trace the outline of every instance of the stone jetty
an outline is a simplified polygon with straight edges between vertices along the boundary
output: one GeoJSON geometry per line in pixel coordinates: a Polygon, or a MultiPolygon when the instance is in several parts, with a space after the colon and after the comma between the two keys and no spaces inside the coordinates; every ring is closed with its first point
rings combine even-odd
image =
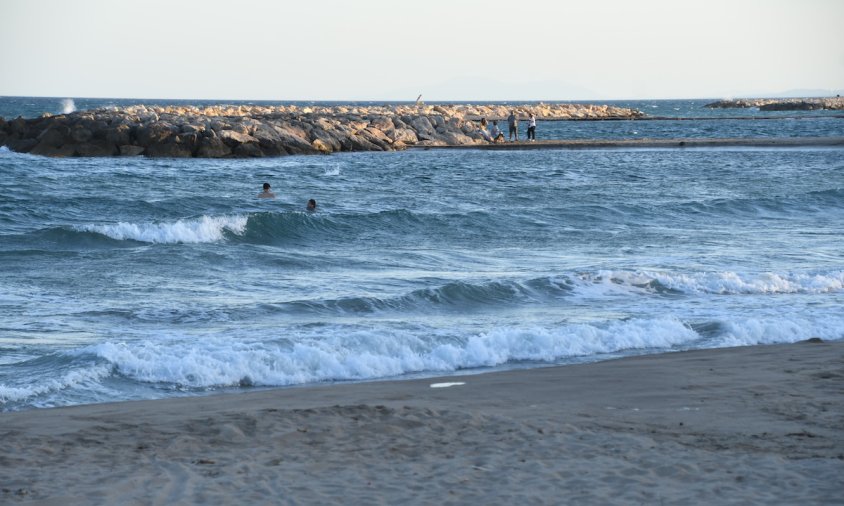
{"type": "Polygon", "coordinates": [[[464,146],[488,144],[480,133],[480,119],[499,120],[506,129],[506,117],[515,109],[522,122],[533,112],[539,120],[610,120],[643,118],[644,114],[638,110],[604,105],[578,104],[540,104],[522,105],[419,105],[307,107],[294,105],[284,106],[135,106],[89,110],[59,115],[45,114],[37,118],[0,119],[0,143],[13,151],[53,157],[133,156],[222,158],[231,157],[257,157],[354,151],[387,151],[430,146],[464,146]]]}
{"type": "Polygon", "coordinates": [[[736,99],[720,100],[706,105],[707,108],[757,108],[762,111],[812,110],[844,110],[844,98],[838,97],[832,97],[830,98],[799,98],[777,99],[768,98],[746,99],[736,99]]]}

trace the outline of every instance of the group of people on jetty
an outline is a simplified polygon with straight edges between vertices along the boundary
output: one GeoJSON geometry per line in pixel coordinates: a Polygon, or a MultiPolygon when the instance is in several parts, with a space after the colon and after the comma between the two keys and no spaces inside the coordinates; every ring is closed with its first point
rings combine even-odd
{"type": "MultiPolygon", "coordinates": [[[[480,132],[484,139],[493,143],[501,143],[505,142],[505,137],[503,131],[499,128],[497,120],[493,120],[490,128],[485,117],[480,120],[480,132]]],[[[519,129],[518,131],[519,119],[514,109],[507,118],[509,137],[509,142],[514,141],[519,142],[519,129]]],[[[536,120],[535,114],[531,112],[528,117],[527,142],[535,142],[536,120]]]]}

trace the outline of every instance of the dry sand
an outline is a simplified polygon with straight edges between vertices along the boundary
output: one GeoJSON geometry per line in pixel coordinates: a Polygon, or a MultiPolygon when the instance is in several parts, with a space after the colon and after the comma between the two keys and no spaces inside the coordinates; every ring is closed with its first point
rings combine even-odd
{"type": "Polygon", "coordinates": [[[104,404],[0,414],[0,504],[427,504],[580,504],[842,504],[844,493],[844,342],[806,343],[673,353],[579,365],[432,379],[282,389],[198,398],[104,404]],[[464,382],[447,388],[431,388],[432,383],[464,382]]]}

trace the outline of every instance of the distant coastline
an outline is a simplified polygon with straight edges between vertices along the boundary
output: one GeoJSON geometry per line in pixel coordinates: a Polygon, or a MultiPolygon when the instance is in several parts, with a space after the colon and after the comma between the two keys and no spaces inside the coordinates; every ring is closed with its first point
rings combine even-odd
{"type": "Polygon", "coordinates": [[[770,98],[754,98],[732,99],[720,100],[706,105],[707,108],[757,108],[762,111],[816,110],[844,110],[844,98],[838,97],[830,97],[828,98],[782,98],[778,99],[770,98]]]}

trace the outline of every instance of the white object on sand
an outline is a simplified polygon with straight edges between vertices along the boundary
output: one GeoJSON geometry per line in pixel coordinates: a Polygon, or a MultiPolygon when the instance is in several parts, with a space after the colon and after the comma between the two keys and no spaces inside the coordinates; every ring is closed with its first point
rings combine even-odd
{"type": "Polygon", "coordinates": [[[430,385],[431,388],[446,388],[450,387],[455,386],[465,385],[465,382],[446,382],[444,383],[435,383],[430,385]]]}

